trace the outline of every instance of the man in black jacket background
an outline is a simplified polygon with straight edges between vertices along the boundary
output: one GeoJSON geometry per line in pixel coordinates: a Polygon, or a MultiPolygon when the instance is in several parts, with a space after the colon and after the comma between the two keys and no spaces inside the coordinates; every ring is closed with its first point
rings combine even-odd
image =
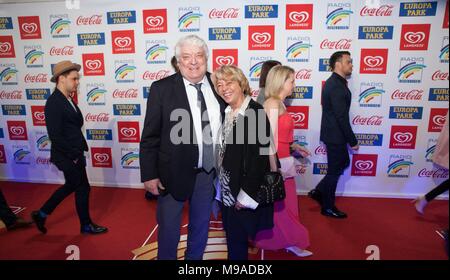
{"type": "Polygon", "coordinates": [[[85,169],[86,163],[84,152],[88,150],[87,143],[81,129],[83,125],[83,117],[81,112],[77,105],[72,99],[73,94],[77,94],[77,89],[79,85],[79,72],[81,66],[70,61],[61,61],[54,66],[53,76],[50,80],[56,84],[56,88],[46,102],[45,109],[45,118],[47,130],[51,143],[51,152],[50,161],[60,170],[64,173],[65,180],[65,184],[56,190],[39,211],[33,211],[31,215],[33,220],[40,231],[45,234],[47,231],[45,224],[46,219],[64,199],[75,191],[75,196],[76,210],[80,220],[81,228],[81,233],[95,234],[107,232],[107,228],[94,224],[91,219],[89,213],[89,197],[90,187],[85,169]]]}
{"type": "Polygon", "coordinates": [[[353,65],[350,52],[345,51],[334,52],[330,58],[329,63],[330,67],[333,72],[331,76],[325,83],[322,93],[322,117],[321,124],[320,139],[326,146],[328,167],[326,176],[320,182],[313,190],[309,192],[309,196],[319,202],[322,208],[321,213],[323,215],[335,218],[346,218],[347,214],[339,210],[335,205],[335,194],[338,181],[344,170],[349,166],[350,162],[347,146],[348,145],[355,151],[359,150],[359,145],[350,125],[349,113],[351,102],[351,93],[348,87],[346,78],[352,74],[353,65]]]}

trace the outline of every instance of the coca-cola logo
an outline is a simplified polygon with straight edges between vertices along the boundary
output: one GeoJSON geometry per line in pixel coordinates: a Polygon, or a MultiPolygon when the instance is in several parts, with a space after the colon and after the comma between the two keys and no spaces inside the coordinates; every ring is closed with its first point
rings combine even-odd
{"type": "Polygon", "coordinates": [[[87,17],[79,16],[76,21],[76,24],[79,25],[98,25],[102,24],[102,15],[92,15],[91,17],[87,17]]]}
{"type": "Polygon", "coordinates": [[[294,22],[297,23],[304,23],[308,21],[309,17],[310,17],[308,12],[302,11],[303,12],[298,12],[294,11],[294,12],[289,13],[289,19],[294,22]]]}
{"type": "Polygon", "coordinates": [[[15,90],[11,92],[8,92],[3,90],[1,91],[0,92],[0,99],[22,99],[22,93],[24,92],[17,90],[15,90]]]}
{"type": "Polygon", "coordinates": [[[443,126],[444,125],[446,120],[446,116],[442,115],[435,115],[432,119],[433,123],[439,126],[443,126]]]}
{"type": "Polygon", "coordinates": [[[148,16],[145,20],[148,25],[152,27],[158,27],[163,25],[164,23],[164,18],[161,16],[148,16]]]}
{"type": "Polygon", "coordinates": [[[259,44],[263,44],[268,43],[271,39],[271,34],[267,32],[259,33],[261,32],[254,32],[251,37],[253,41],[259,44]]]}
{"type": "Polygon", "coordinates": [[[396,132],[393,137],[395,141],[397,141],[399,143],[406,143],[411,142],[413,138],[413,134],[409,132],[404,132],[406,133],[400,132],[396,132]]]}
{"type": "Polygon", "coordinates": [[[416,90],[406,91],[404,92],[398,89],[394,91],[391,96],[393,100],[421,100],[423,96],[424,91],[422,90],[416,90]]]}
{"type": "Polygon", "coordinates": [[[171,71],[165,70],[161,70],[157,72],[153,72],[147,71],[143,74],[143,80],[154,80],[154,81],[162,79],[169,76],[170,72],[171,71]]]}
{"type": "Polygon", "coordinates": [[[229,8],[225,10],[218,10],[214,8],[210,11],[209,16],[210,19],[220,19],[218,18],[224,19],[233,18],[237,18],[238,16],[239,9],[235,8],[229,8]]]}
{"type": "Polygon", "coordinates": [[[440,80],[448,80],[449,78],[449,73],[442,72],[439,70],[437,71],[433,74],[432,79],[433,81],[440,80]]]}
{"type": "Polygon", "coordinates": [[[381,126],[382,124],[383,117],[381,116],[362,117],[362,116],[359,115],[354,118],[352,123],[355,125],[368,125],[377,126],[381,126]]]}
{"type": "Polygon", "coordinates": [[[419,177],[438,178],[448,178],[449,174],[449,173],[448,169],[438,168],[440,169],[432,170],[428,170],[425,168],[424,168],[420,170],[418,174],[419,177]]]}
{"type": "Polygon", "coordinates": [[[320,47],[322,49],[350,49],[352,40],[350,39],[341,39],[337,41],[331,41],[327,39],[326,39],[321,42],[320,47]]]}
{"type": "Polygon", "coordinates": [[[73,55],[74,51],[74,47],[72,46],[67,46],[60,48],[52,47],[50,50],[50,55],[53,56],[62,56],[73,55]]]}
{"type": "Polygon", "coordinates": [[[234,57],[230,56],[220,56],[216,57],[216,62],[217,64],[222,66],[223,65],[233,65],[234,63],[234,57]]]}
{"type": "Polygon", "coordinates": [[[48,75],[47,74],[39,73],[40,74],[33,75],[27,74],[24,78],[25,83],[47,83],[48,79],[48,75]]]}
{"type": "Polygon", "coordinates": [[[10,131],[13,135],[18,136],[23,135],[25,131],[25,129],[23,127],[13,126],[11,128],[10,126],[10,131]]]}
{"type": "Polygon", "coordinates": [[[321,145],[319,145],[315,150],[315,154],[318,155],[326,155],[327,153],[326,147],[325,147],[321,145]]]}
{"type": "Polygon", "coordinates": [[[297,79],[303,80],[307,80],[311,79],[311,75],[312,71],[311,69],[302,69],[298,71],[297,70],[295,77],[297,79]]]}
{"type": "Polygon", "coordinates": [[[364,62],[367,66],[372,67],[377,67],[382,65],[384,61],[384,58],[380,56],[367,56],[364,58],[364,62]]]}
{"type": "Polygon", "coordinates": [[[374,7],[364,6],[360,12],[360,15],[363,16],[391,16],[394,6],[392,5],[382,5],[378,7],[374,7]]]}
{"type": "Polygon", "coordinates": [[[132,42],[131,38],[127,37],[116,37],[114,40],[114,42],[117,46],[121,48],[125,48],[130,46],[132,42]]]}
{"type": "Polygon", "coordinates": [[[105,153],[95,153],[94,155],[94,159],[98,162],[103,163],[107,162],[109,159],[109,155],[105,153]]]}
{"type": "Polygon", "coordinates": [[[101,68],[102,66],[102,62],[99,60],[86,60],[85,64],[87,65],[85,66],[91,70],[97,70],[101,68]]]}
{"type": "Polygon", "coordinates": [[[123,90],[116,89],[113,93],[113,98],[137,98],[138,96],[138,90],[136,89],[131,89],[123,90]]]}
{"type": "Polygon", "coordinates": [[[85,119],[88,123],[89,121],[93,122],[109,122],[109,114],[105,113],[95,114],[88,113],[85,118],[85,119]]]}
{"type": "Polygon", "coordinates": [[[416,44],[422,42],[425,38],[426,36],[424,32],[409,32],[405,33],[404,37],[407,42],[412,44],[416,44]]]}
{"type": "Polygon", "coordinates": [[[305,114],[300,112],[295,113],[291,112],[288,113],[292,116],[292,117],[295,123],[299,123],[303,122],[306,118],[305,114]]]}
{"type": "Polygon", "coordinates": [[[38,28],[38,27],[36,23],[25,23],[21,25],[22,30],[26,33],[30,34],[36,32],[38,28]]]}
{"type": "Polygon", "coordinates": [[[368,160],[359,160],[355,162],[355,167],[360,170],[364,171],[371,170],[373,168],[374,164],[372,161],[368,160]]]}
{"type": "Polygon", "coordinates": [[[0,52],[5,53],[9,52],[11,49],[11,44],[8,42],[0,42],[0,52]]]}
{"type": "Polygon", "coordinates": [[[128,128],[124,127],[120,129],[121,134],[126,137],[132,137],[136,136],[137,132],[138,131],[134,128],[128,128]]]}
{"type": "Polygon", "coordinates": [[[40,120],[38,121],[43,121],[45,120],[45,116],[44,112],[34,112],[34,115],[35,119],[40,120]]]}

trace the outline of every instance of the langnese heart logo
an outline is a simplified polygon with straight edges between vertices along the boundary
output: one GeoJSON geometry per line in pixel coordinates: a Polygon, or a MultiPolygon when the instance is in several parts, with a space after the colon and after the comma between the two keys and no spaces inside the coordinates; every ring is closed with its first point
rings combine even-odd
{"type": "Polygon", "coordinates": [[[109,159],[109,155],[104,153],[97,153],[95,154],[94,155],[94,159],[99,162],[102,163],[107,162],[109,159]]]}
{"type": "Polygon", "coordinates": [[[24,128],[22,127],[13,126],[10,128],[10,132],[14,135],[19,136],[24,134],[24,128]]]}
{"type": "Polygon", "coordinates": [[[115,45],[116,45],[121,48],[125,48],[130,46],[132,42],[132,41],[130,37],[116,37],[114,41],[115,45]]]}
{"type": "Polygon", "coordinates": [[[150,26],[154,27],[158,27],[164,24],[164,18],[161,16],[148,16],[145,21],[150,26]]]}
{"type": "Polygon", "coordinates": [[[38,121],[43,121],[45,120],[45,116],[44,112],[34,112],[34,115],[35,119],[40,120],[38,121]]]}
{"type": "Polygon", "coordinates": [[[407,42],[412,44],[416,44],[422,42],[425,38],[425,33],[423,32],[409,32],[405,33],[404,37],[407,42]]]}
{"type": "Polygon", "coordinates": [[[91,70],[96,70],[101,68],[102,64],[103,63],[99,60],[87,60],[85,64],[87,65],[85,66],[91,70]]]}
{"type": "Polygon", "coordinates": [[[253,41],[259,44],[263,44],[269,42],[271,38],[271,35],[269,33],[265,32],[262,33],[256,32],[251,35],[253,41]]]}
{"type": "Polygon", "coordinates": [[[306,117],[304,113],[294,113],[290,112],[289,114],[291,115],[295,123],[300,123],[304,121],[306,117]]]}
{"type": "Polygon", "coordinates": [[[233,65],[234,61],[234,57],[230,56],[218,56],[216,59],[216,63],[219,65],[223,66],[224,65],[233,65]]]}
{"type": "Polygon", "coordinates": [[[21,27],[24,32],[30,34],[36,32],[38,28],[36,23],[23,23],[21,27]]]}
{"type": "Polygon", "coordinates": [[[364,58],[364,62],[367,66],[372,67],[377,67],[382,65],[384,61],[383,57],[379,56],[367,56],[364,58]]]}
{"type": "Polygon", "coordinates": [[[441,126],[443,126],[445,123],[446,117],[442,115],[437,115],[435,116],[434,116],[432,120],[434,124],[441,126]]]}
{"type": "Polygon", "coordinates": [[[136,136],[137,132],[138,131],[134,128],[126,128],[124,127],[123,129],[122,127],[120,131],[123,136],[128,137],[132,137],[136,136]]]}
{"type": "Polygon", "coordinates": [[[308,13],[304,11],[302,12],[291,12],[289,15],[289,19],[294,22],[297,23],[302,23],[306,22],[309,18],[309,13],[308,13]]]}
{"type": "Polygon", "coordinates": [[[368,160],[364,161],[363,160],[359,160],[355,162],[355,164],[356,168],[360,170],[365,171],[369,170],[373,168],[374,164],[372,161],[368,160]]]}
{"type": "Polygon", "coordinates": [[[0,45],[0,52],[2,53],[6,53],[10,51],[11,49],[11,44],[7,42],[1,42],[0,45]]]}
{"type": "Polygon", "coordinates": [[[409,132],[406,133],[398,132],[394,134],[394,138],[397,142],[401,143],[405,143],[410,142],[413,138],[413,134],[409,132]]]}

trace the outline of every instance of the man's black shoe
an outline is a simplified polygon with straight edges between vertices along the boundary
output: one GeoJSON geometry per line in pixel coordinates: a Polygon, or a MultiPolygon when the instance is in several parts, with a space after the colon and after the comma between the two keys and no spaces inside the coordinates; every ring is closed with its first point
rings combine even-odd
{"type": "Polygon", "coordinates": [[[322,195],[319,190],[314,189],[312,190],[308,193],[308,196],[313,199],[319,203],[319,205],[322,205],[322,195]]]}
{"type": "Polygon", "coordinates": [[[93,223],[90,223],[90,224],[82,226],[80,232],[84,234],[98,234],[105,233],[109,230],[106,227],[100,226],[93,223]]]}
{"type": "Polygon", "coordinates": [[[332,209],[322,209],[321,212],[322,215],[334,218],[343,219],[343,218],[347,218],[347,214],[339,210],[335,207],[332,209]]]}
{"type": "Polygon", "coordinates": [[[47,232],[47,228],[46,230],[45,224],[46,218],[44,218],[40,215],[39,211],[34,211],[31,213],[31,217],[34,222],[36,225],[39,231],[40,231],[44,234],[48,233],[47,232]]]}

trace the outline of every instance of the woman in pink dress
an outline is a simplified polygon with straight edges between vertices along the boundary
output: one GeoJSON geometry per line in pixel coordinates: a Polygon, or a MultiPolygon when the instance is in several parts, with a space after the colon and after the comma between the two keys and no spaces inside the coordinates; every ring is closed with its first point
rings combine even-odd
{"type": "MultiPolygon", "coordinates": [[[[285,249],[300,257],[312,256],[312,252],[305,249],[309,246],[309,234],[307,229],[299,222],[298,203],[295,181],[293,177],[289,178],[285,178],[286,199],[282,201],[276,202],[274,206],[274,225],[273,229],[260,231],[255,238],[255,245],[259,248],[269,250],[285,249]]],[[[303,147],[293,142],[294,121],[288,113],[284,104],[286,97],[291,95],[295,85],[294,70],[287,66],[280,65],[271,69],[267,77],[266,90],[266,99],[264,106],[266,112],[269,118],[274,135],[278,156],[281,159],[290,157],[291,148],[305,157],[310,155],[309,151],[303,147]]],[[[276,164],[274,157],[271,160],[271,166],[276,164]]]]}

